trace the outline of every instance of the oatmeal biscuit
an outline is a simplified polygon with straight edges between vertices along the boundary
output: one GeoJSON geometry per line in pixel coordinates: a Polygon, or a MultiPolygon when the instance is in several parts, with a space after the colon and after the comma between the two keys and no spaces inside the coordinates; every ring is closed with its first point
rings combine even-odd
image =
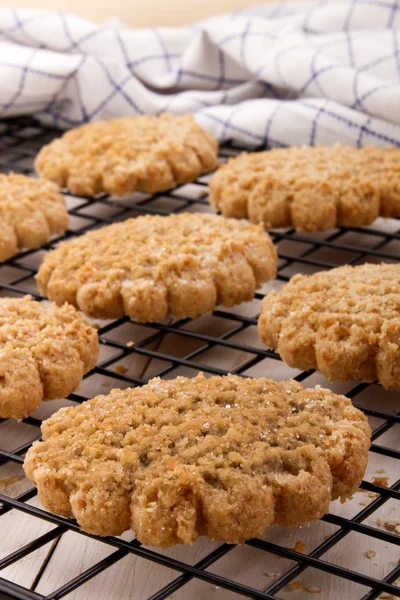
{"type": "Polygon", "coordinates": [[[23,249],[29,249],[36,248],[49,241],[53,234],[64,232],[68,225],[69,219],[64,200],[56,185],[43,179],[35,179],[22,175],[11,173],[7,175],[0,173],[0,262],[9,259],[23,249]]]}
{"type": "Polygon", "coordinates": [[[277,382],[266,379],[247,379],[236,376],[206,378],[200,374],[192,379],[181,377],[166,382],[156,377],[143,387],[112,391],[108,396],[100,396],[77,407],[61,409],[42,425],[43,442],[35,442],[27,454],[24,467],[28,477],[37,485],[40,499],[46,509],[66,517],[75,517],[83,531],[99,535],[118,535],[131,528],[142,543],[159,546],[194,542],[199,535],[231,543],[240,543],[249,538],[261,535],[270,525],[297,526],[321,517],[327,512],[331,499],[347,499],[357,490],[365,471],[370,441],[370,429],[366,418],[348,399],[321,388],[305,389],[296,380],[277,382]]]}
{"type": "Polygon", "coordinates": [[[178,116],[163,114],[159,116],[148,115],[118,118],[107,121],[97,121],[69,131],[43,148],[36,159],[35,166],[39,174],[76,194],[91,196],[102,192],[119,195],[123,195],[138,190],[153,193],[195,180],[201,174],[216,168],[218,144],[216,139],[196,123],[192,115],[178,116]]]}
{"type": "Polygon", "coordinates": [[[75,308],[65,305],[60,308],[54,305],[46,306],[27,297],[21,299],[11,298],[0,298],[0,418],[24,418],[36,410],[42,401],[65,397],[77,388],[84,374],[95,366],[99,348],[97,332],[75,308]]]}
{"type": "Polygon", "coordinates": [[[318,231],[339,226],[356,227],[372,223],[378,216],[393,217],[400,215],[400,150],[393,148],[386,149],[371,147],[359,149],[338,145],[329,147],[294,147],[255,153],[244,153],[230,160],[213,175],[210,182],[210,202],[227,217],[248,218],[254,223],[262,223],[266,228],[283,227],[294,227],[298,230],[309,231],[318,231]]]}
{"type": "Polygon", "coordinates": [[[387,389],[400,389],[400,264],[364,264],[356,267],[346,266],[308,276],[295,275],[279,294],[274,290],[264,298],[258,325],[259,335],[266,345],[277,350],[284,361],[292,367],[305,370],[316,368],[329,380],[343,383],[352,380],[371,382],[377,380],[387,389]]]}
{"type": "Polygon", "coordinates": [[[182,214],[166,216],[144,216],[111,225],[64,243],[57,249],[46,256],[37,277],[40,290],[59,305],[67,301],[94,318],[117,318],[126,313],[134,320],[142,322],[163,320],[169,313],[176,317],[193,317],[212,311],[218,302],[228,307],[252,299],[256,288],[263,282],[272,278],[276,269],[276,252],[268,235],[261,226],[251,225],[209,214],[182,214]]]}

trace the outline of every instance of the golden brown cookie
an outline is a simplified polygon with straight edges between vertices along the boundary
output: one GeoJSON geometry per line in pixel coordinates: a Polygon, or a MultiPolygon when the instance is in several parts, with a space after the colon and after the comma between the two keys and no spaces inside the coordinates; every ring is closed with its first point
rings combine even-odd
{"type": "Polygon", "coordinates": [[[400,215],[400,150],[393,148],[386,149],[371,147],[359,149],[337,145],[329,147],[294,147],[255,153],[246,153],[231,159],[212,176],[210,183],[210,202],[228,217],[249,218],[252,223],[263,223],[266,228],[291,227],[305,231],[318,231],[335,227],[356,227],[372,223],[378,216],[393,217],[400,215]]]}
{"type": "Polygon", "coordinates": [[[99,348],[97,332],[75,308],[66,304],[60,308],[53,304],[48,306],[32,300],[29,295],[21,299],[11,298],[0,298],[0,418],[24,418],[36,410],[42,401],[65,397],[77,388],[84,374],[94,367],[97,359],[99,348]]]}
{"type": "Polygon", "coordinates": [[[35,167],[39,174],[76,194],[91,196],[103,192],[119,195],[123,195],[138,190],[153,193],[195,180],[201,174],[216,168],[218,143],[215,138],[196,123],[192,115],[178,116],[163,114],[159,116],[148,115],[132,117],[126,117],[90,123],[69,131],[60,138],[43,147],[36,160],[35,167]]]}
{"type": "Polygon", "coordinates": [[[176,317],[193,317],[212,311],[218,303],[229,306],[252,299],[256,288],[263,282],[272,278],[276,270],[276,252],[271,240],[262,227],[229,220],[214,214],[185,214],[165,216],[144,216],[111,225],[64,243],[57,249],[46,256],[37,277],[40,290],[59,305],[68,302],[78,307],[91,317],[104,318],[115,318],[127,313],[132,319],[143,322],[163,320],[169,313],[176,317]]]}
{"type": "Polygon", "coordinates": [[[235,376],[206,378],[200,373],[194,380],[181,377],[167,382],[157,378],[140,388],[112,391],[108,396],[100,396],[77,407],[61,409],[42,425],[43,442],[35,442],[27,454],[24,467],[27,475],[37,486],[40,499],[46,509],[67,517],[75,517],[83,530],[98,535],[118,535],[132,527],[138,540],[146,544],[161,546],[194,542],[199,535],[206,535],[212,539],[235,543],[263,534],[270,525],[297,526],[321,517],[327,512],[331,499],[349,497],[357,490],[366,468],[370,438],[370,429],[366,418],[348,399],[321,388],[305,389],[295,381],[276,382],[266,379],[246,379],[235,376]]]}
{"type": "Polygon", "coordinates": [[[400,264],[364,264],[356,267],[346,266],[308,276],[295,275],[279,294],[274,290],[264,298],[258,325],[259,335],[265,344],[278,351],[283,360],[292,367],[300,369],[317,369],[329,380],[343,383],[353,379],[371,382],[377,380],[387,389],[400,389],[400,264]]]}
{"type": "Polygon", "coordinates": [[[64,232],[68,225],[69,219],[65,204],[64,198],[55,184],[43,179],[35,179],[17,174],[11,173],[7,175],[0,174],[0,262],[9,259],[23,249],[29,249],[36,248],[49,241],[53,234],[64,232]]]}

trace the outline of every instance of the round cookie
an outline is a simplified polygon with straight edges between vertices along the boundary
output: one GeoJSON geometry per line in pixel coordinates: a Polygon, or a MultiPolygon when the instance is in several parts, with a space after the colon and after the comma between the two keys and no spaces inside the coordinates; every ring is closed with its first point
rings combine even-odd
{"type": "Polygon", "coordinates": [[[272,291],[264,298],[258,325],[259,336],[266,345],[277,350],[283,360],[292,367],[304,370],[317,368],[328,380],[342,383],[352,380],[371,382],[378,380],[385,389],[400,389],[400,264],[364,264],[356,267],[346,266],[308,276],[296,275],[283,288],[280,293],[272,291]]]}
{"type": "Polygon", "coordinates": [[[53,234],[64,232],[68,226],[69,218],[65,205],[64,198],[55,184],[43,179],[36,179],[17,174],[11,173],[7,175],[0,173],[0,262],[9,259],[23,249],[31,249],[36,248],[49,241],[53,234]]]}
{"type": "Polygon", "coordinates": [[[268,235],[261,227],[223,218],[215,214],[185,214],[165,216],[144,216],[113,224],[64,243],[57,249],[46,256],[37,277],[40,290],[59,305],[68,302],[78,307],[91,317],[102,318],[117,318],[126,313],[133,319],[140,322],[163,320],[170,313],[177,318],[192,317],[212,311],[218,303],[228,306],[251,300],[257,287],[274,276],[276,271],[276,251],[268,235]]]}
{"type": "Polygon", "coordinates": [[[195,180],[201,174],[216,168],[218,143],[215,138],[196,123],[192,115],[176,116],[162,113],[160,116],[146,115],[93,122],[71,130],[41,149],[35,162],[36,169],[39,174],[76,194],[91,196],[102,192],[119,195],[123,195],[138,190],[153,193],[195,180]]]}
{"type": "Polygon", "coordinates": [[[400,215],[400,150],[395,148],[386,149],[371,147],[359,149],[337,145],[329,147],[292,147],[256,153],[244,153],[230,160],[214,174],[210,181],[210,202],[227,217],[248,218],[254,223],[262,223],[266,228],[291,227],[304,231],[318,231],[335,227],[357,227],[372,223],[378,216],[393,217],[400,215]]]}
{"type": "Polygon", "coordinates": [[[0,298],[0,418],[24,418],[36,410],[42,401],[65,397],[74,391],[82,380],[83,375],[95,366],[99,349],[97,332],[75,308],[66,304],[60,308],[54,305],[46,306],[27,297],[21,299],[11,298],[0,298]]]}
{"type": "Polygon", "coordinates": [[[235,544],[262,534],[270,525],[297,526],[321,517],[328,511],[330,501],[336,498],[347,499],[357,490],[366,468],[371,432],[366,418],[348,399],[321,388],[305,389],[296,380],[277,382],[266,379],[247,379],[236,376],[206,378],[200,374],[192,379],[181,377],[167,382],[157,378],[140,388],[112,391],[108,396],[100,396],[77,407],[61,409],[42,425],[43,442],[35,442],[26,455],[24,468],[27,475],[37,486],[40,499],[45,508],[57,514],[76,518],[83,531],[99,535],[118,535],[131,528],[141,543],[160,546],[194,542],[199,535],[235,544]]]}

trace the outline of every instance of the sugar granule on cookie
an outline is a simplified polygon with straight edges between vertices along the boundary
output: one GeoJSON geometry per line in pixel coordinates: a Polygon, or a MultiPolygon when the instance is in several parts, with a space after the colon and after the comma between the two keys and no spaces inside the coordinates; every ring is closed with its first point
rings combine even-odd
{"type": "Polygon", "coordinates": [[[217,167],[218,141],[196,123],[192,115],[177,116],[163,114],[159,116],[145,115],[93,122],[71,130],[41,149],[35,162],[36,169],[39,174],[76,194],[93,195],[101,192],[122,195],[138,190],[152,193],[165,190],[194,180],[200,175],[217,167]]]}
{"type": "Polygon", "coordinates": [[[364,264],[360,266],[345,266],[308,276],[296,275],[284,286],[280,293],[272,291],[264,298],[258,325],[259,336],[266,345],[277,350],[283,360],[292,367],[304,370],[317,368],[329,381],[344,383],[351,380],[370,382],[377,380],[387,389],[400,389],[400,264],[364,264]]]}
{"type": "Polygon", "coordinates": [[[248,218],[254,223],[262,223],[266,228],[291,227],[304,231],[318,231],[336,227],[357,227],[372,223],[378,216],[393,217],[400,215],[400,150],[396,148],[385,148],[367,147],[359,149],[336,145],[334,146],[296,147],[274,149],[270,151],[254,153],[245,153],[231,159],[214,174],[210,181],[210,202],[227,217],[248,218]]]}
{"type": "Polygon", "coordinates": [[[36,410],[42,401],[65,397],[74,391],[82,380],[83,375],[95,366],[99,350],[97,333],[74,307],[67,305],[58,307],[53,304],[48,306],[32,300],[29,295],[21,299],[13,298],[0,298],[0,418],[24,418],[36,410]]]}
{"type": "Polygon", "coordinates": [[[22,250],[36,248],[49,241],[53,234],[64,232],[68,226],[69,218],[66,208],[64,198],[55,184],[43,179],[36,179],[18,174],[11,173],[7,175],[0,173],[0,262],[10,258],[22,250]]]}
{"type": "Polygon", "coordinates": [[[235,544],[262,534],[270,525],[297,526],[321,517],[327,512],[331,499],[347,499],[357,490],[366,468],[371,431],[366,418],[346,397],[337,395],[326,389],[306,389],[294,380],[278,382],[266,379],[247,379],[236,376],[206,378],[200,374],[192,379],[181,377],[167,381],[157,378],[142,387],[112,391],[108,396],[100,396],[77,407],[61,409],[42,425],[43,442],[35,442],[26,455],[24,467],[26,475],[37,485],[40,500],[46,509],[69,518],[74,516],[84,531],[99,535],[118,535],[131,528],[141,543],[158,546],[168,546],[179,543],[193,543],[199,535],[235,544]]]}
{"type": "Polygon", "coordinates": [[[193,317],[212,311],[217,304],[232,306],[252,299],[257,286],[273,277],[276,271],[276,251],[268,235],[261,227],[209,214],[185,214],[165,216],[145,216],[110,225],[64,243],[57,249],[46,256],[37,277],[40,290],[58,304],[69,302],[93,318],[116,318],[126,314],[140,322],[163,320],[169,313],[176,317],[193,317]]]}

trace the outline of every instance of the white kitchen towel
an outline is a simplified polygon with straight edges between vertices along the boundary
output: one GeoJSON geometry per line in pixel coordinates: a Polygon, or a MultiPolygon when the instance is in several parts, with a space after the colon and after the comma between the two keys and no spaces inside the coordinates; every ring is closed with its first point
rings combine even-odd
{"type": "Polygon", "coordinates": [[[191,26],[173,28],[127,29],[116,21],[98,25],[70,14],[50,11],[0,9],[0,117],[32,113],[46,123],[65,128],[76,126],[91,120],[166,111],[178,114],[193,112],[199,122],[221,140],[232,139],[249,145],[326,144],[338,142],[359,146],[370,144],[400,146],[400,2],[393,0],[321,0],[323,1],[270,3],[209,19],[191,26]]]}

